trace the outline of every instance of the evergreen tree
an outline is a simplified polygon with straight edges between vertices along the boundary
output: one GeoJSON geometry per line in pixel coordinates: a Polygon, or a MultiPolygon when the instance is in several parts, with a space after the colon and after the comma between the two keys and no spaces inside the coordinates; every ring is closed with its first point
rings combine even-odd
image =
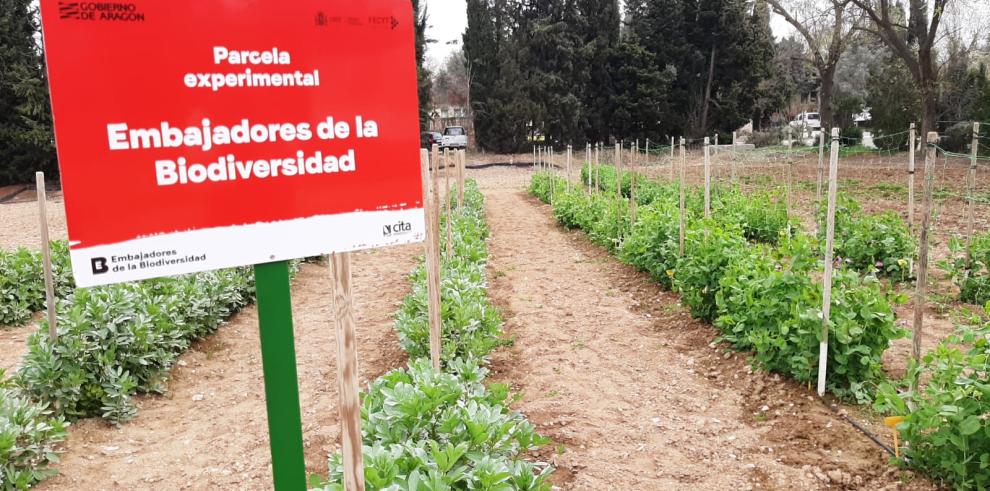
{"type": "Polygon", "coordinates": [[[675,77],[674,70],[661,70],[655,63],[653,55],[642,46],[633,42],[620,42],[610,52],[608,65],[612,78],[607,116],[614,136],[618,139],[630,140],[635,139],[644,140],[650,138],[657,142],[660,138],[659,125],[663,114],[669,112],[667,94],[671,83],[675,77]]]}
{"type": "Polygon", "coordinates": [[[620,15],[617,0],[577,0],[577,5],[579,20],[576,25],[582,44],[580,51],[580,59],[581,69],[587,74],[584,85],[580,92],[584,110],[583,119],[584,135],[587,141],[607,141],[611,133],[609,110],[611,96],[612,78],[609,67],[609,58],[612,48],[619,42],[620,26],[620,15]]]}
{"type": "Polygon", "coordinates": [[[34,171],[43,170],[49,180],[57,179],[58,171],[53,144],[51,115],[43,57],[34,36],[39,32],[37,22],[37,8],[31,0],[0,0],[0,185],[32,181],[34,171]]]}
{"type": "Polygon", "coordinates": [[[426,32],[428,16],[425,4],[421,7],[420,0],[411,0],[413,10],[415,26],[415,45],[419,104],[419,115],[421,131],[425,131],[428,127],[429,115],[429,109],[431,105],[431,75],[425,64],[425,53],[427,41],[426,32]]]}
{"type": "Polygon", "coordinates": [[[523,37],[526,47],[524,51],[529,83],[527,91],[536,111],[535,118],[537,126],[541,127],[549,142],[559,145],[583,140],[583,110],[580,90],[587,85],[586,72],[581,65],[581,51],[582,41],[575,27],[578,22],[578,12],[573,2],[564,0],[535,0],[525,12],[523,37]]]}

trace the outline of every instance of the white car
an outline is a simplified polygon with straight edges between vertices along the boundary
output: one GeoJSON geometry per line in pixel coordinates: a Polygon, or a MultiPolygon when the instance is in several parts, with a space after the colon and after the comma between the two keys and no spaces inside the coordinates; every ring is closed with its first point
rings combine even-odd
{"type": "Polygon", "coordinates": [[[468,145],[468,139],[467,134],[464,128],[459,126],[452,126],[448,127],[445,127],[442,135],[441,148],[466,149],[468,145]]]}
{"type": "Polygon", "coordinates": [[[805,112],[796,116],[794,120],[789,123],[793,128],[802,129],[821,130],[821,121],[819,113],[815,112],[805,112]]]}

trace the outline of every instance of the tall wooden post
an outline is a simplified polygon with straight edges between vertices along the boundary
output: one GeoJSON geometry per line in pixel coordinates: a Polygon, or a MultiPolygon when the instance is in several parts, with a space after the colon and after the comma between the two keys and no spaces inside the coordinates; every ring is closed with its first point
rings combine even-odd
{"type": "Polygon", "coordinates": [[[909,148],[908,171],[908,225],[911,230],[914,230],[914,209],[915,199],[914,195],[915,181],[915,159],[916,137],[916,128],[915,123],[911,123],[909,131],[909,148]]]}
{"type": "Polygon", "coordinates": [[[709,138],[705,137],[703,142],[704,160],[704,213],[706,218],[711,216],[711,174],[710,157],[709,138]]]}
{"type": "MultiPolygon", "coordinates": [[[[925,184],[922,205],[922,213],[919,238],[919,256],[916,275],[916,289],[914,303],[914,316],[912,342],[912,355],[915,361],[920,363],[923,332],[924,313],[926,306],[926,294],[928,269],[929,229],[931,213],[931,203],[933,188],[934,169],[937,153],[938,134],[930,131],[927,136],[927,148],[925,162],[925,184]]],[[[917,388],[917,379],[915,379],[913,387],[917,388]]]]}
{"type": "MultiPolygon", "coordinates": [[[[675,177],[675,166],[676,168],[675,161],[675,142],[674,137],[671,137],[671,153],[670,158],[671,156],[670,167],[670,181],[674,183],[675,177]]],[[[681,145],[683,148],[683,137],[681,137],[681,145]]],[[[684,157],[682,154],[682,160],[684,157]]]]}
{"type": "Polygon", "coordinates": [[[973,130],[971,154],[971,163],[968,175],[967,184],[968,197],[967,212],[968,219],[967,234],[967,242],[972,242],[975,225],[975,190],[979,141],[980,122],[973,122],[973,130]]]}
{"type": "Polygon", "coordinates": [[[621,163],[621,143],[615,143],[615,160],[614,164],[616,181],[616,189],[618,197],[622,197],[622,186],[621,163]]]}
{"type": "Polygon", "coordinates": [[[591,144],[586,142],[586,157],[585,161],[587,162],[588,168],[587,180],[588,192],[592,192],[592,177],[594,169],[593,162],[591,158],[591,144]]]}
{"type": "Polygon", "coordinates": [[[43,264],[43,270],[46,298],[46,307],[48,324],[49,340],[54,344],[57,339],[56,312],[57,307],[55,297],[51,258],[49,230],[47,214],[47,202],[44,173],[36,171],[36,192],[39,210],[39,218],[43,264]]]}
{"type": "Polygon", "coordinates": [[[650,165],[650,161],[649,144],[650,142],[648,137],[645,142],[645,163],[646,165],[650,165]]]}
{"type": "Polygon", "coordinates": [[[822,187],[824,176],[824,147],[825,138],[824,129],[819,130],[819,157],[817,178],[816,195],[815,201],[817,206],[821,199],[822,191],[822,187]]]}
{"type": "MultiPolygon", "coordinates": [[[[452,212],[451,207],[451,184],[450,180],[451,166],[450,153],[449,149],[445,149],[443,154],[444,158],[444,168],[443,172],[445,181],[444,186],[444,192],[442,198],[444,202],[443,209],[445,210],[446,222],[446,246],[445,250],[448,257],[452,252],[452,237],[451,216],[452,212]]],[[[457,158],[456,149],[454,152],[455,159],[457,158]]]]}
{"type": "Polygon", "coordinates": [[[737,132],[733,130],[732,135],[732,147],[731,151],[732,155],[731,164],[731,181],[733,185],[736,183],[736,176],[737,154],[737,132]]]}
{"type": "Polygon", "coordinates": [[[571,179],[571,169],[572,161],[573,149],[572,145],[568,145],[566,152],[566,188],[568,192],[570,191],[571,179]]]}
{"type": "Polygon", "coordinates": [[[458,151],[458,194],[457,196],[458,210],[463,206],[466,164],[466,150],[463,149],[458,151]]]}
{"type": "Polygon", "coordinates": [[[823,396],[825,391],[828,350],[828,339],[830,323],[831,294],[832,288],[833,250],[837,189],[837,175],[839,144],[839,128],[832,128],[829,173],[828,201],[826,233],[826,243],[824,263],[822,316],[822,334],[820,342],[817,391],[819,396],[823,396]]]}
{"type": "Polygon", "coordinates": [[[685,237],[686,217],[685,194],[685,171],[686,163],[685,140],[683,136],[680,139],[680,152],[679,193],[679,255],[683,256],[685,252],[685,237]]]}
{"type": "Polygon", "coordinates": [[[719,137],[718,139],[718,134],[717,131],[714,135],[714,154],[718,154],[719,152],[718,143],[719,137]]]}
{"type": "Polygon", "coordinates": [[[332,253],[332,268],[334,283],[333,301],[336,320],[336,338],[338,350],[338,382],[341,398],[339,410],[342,435],[342,453],[344,468],[344,480],[345,490],[365,490],[363,464],[363,445],[360,414],[361,408],[358,378],[357,337],[355,330],[355,317],[353,305],[351,263],[350,252],[332,253]]]}
{"type": "Polygon", "coordinates": [[[430,341],[431,361],[434,369],[440,370],[441,340],[441,320],[439,230],[439,155],[438,146],[434,144],[431,158],[426,165],[432,164],[431,173],[428,180],[424,170],[424,201],[429,194],[429,205],[424,207],[427,214],[426,258],[428,298],[428,313],[430,328],[430,341]],[[432,188],[430,192],[427,188],[432,188]]]}
{"type": "Polygon", "coordinates": [[[637,204],[635,196],[636,187],[636,183],[637,173],[633,170],[631,173],[630,202],[631,226],[636,223],[637,209],[637,204]]]}

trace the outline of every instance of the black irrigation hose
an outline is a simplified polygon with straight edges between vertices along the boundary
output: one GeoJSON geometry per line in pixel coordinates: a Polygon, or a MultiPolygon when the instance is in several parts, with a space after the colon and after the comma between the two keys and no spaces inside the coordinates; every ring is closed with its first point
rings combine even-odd
{"type": "Polygon", "coordinates": [[[892,456],[897,457],[897,453],[893,449],[882,442],[878,437],[847,415],[840,412],[832,405],[827,402],[823,398],[819,397],[819,401],[832,412],[838,416],[842,417],[847,422],[866,436],[885,451],[892,456]]]}
{"type": "Polygon", "coordinates": [[[4,203],[11,200],[23,192],[29,189],[29,186],[23,186],[23,187],[4,196],[0,197],[0,203],[4,203]]]}
{"type": "MultiPolygon", "coordinates": [[[[465,168],[468,169],[483,169],[493,167],[517,167],[515,168],[531,167],[535,165],[533,162],[495,162],[493,163],[487,163],[471,165],[466,165],[465,168]]],[[[554,165],[555,168],[560,168],[558,165],[554,165]]]]}

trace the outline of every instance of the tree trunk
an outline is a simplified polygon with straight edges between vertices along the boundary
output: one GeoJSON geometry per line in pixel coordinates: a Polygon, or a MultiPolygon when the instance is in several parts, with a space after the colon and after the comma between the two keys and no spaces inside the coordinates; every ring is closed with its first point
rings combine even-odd
{"type": "Polygon", "coordinates": [[[919,50],[920,79],[917,82],[921,89],[923,115],[921,129],[921,133],[926,139],[928,132],[937,130],[938,106],[936,84],[937,75],[935,71],[932,59],[932,54],[930,50],[919,50]]]}
{"type": "Polygon", "coordinates": [[[821,131],[829,132],[834,125],[833,109],[832,105],[834,84],[835,66],[820,70],[821,86],[819,96],[821,131]]]}
{"type": "Polygon", "coordinates": [[[709,71],[706,86],[703,104],[700,128],[702,134],[707,134],[708,128],[708,112],[710,103],[711,89],[713,82],[715,57],[716,49],[714,44],[711,49],[709,71]]]}

